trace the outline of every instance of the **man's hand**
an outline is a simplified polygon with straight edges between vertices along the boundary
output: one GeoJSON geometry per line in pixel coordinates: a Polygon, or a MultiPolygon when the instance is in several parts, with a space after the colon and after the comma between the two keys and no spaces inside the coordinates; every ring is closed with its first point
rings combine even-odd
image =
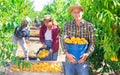
{"type": "Polygon", "coordinates": [[[80,64],[85,63],[85,62],[87,59],[89,55],[90,54],[86,53],[81,56],[80,57],[81,59],[77,62],[80,64]]]}
{"type": "Polygon", "coordinates": [[[66,52],[66,56],[68,60],[70,63],[75,64],[77,63],[75,59],[74,60],[75,56],[72,56],[74,55],[67,53],[69,52],[66,52]]]}
{"type": "Polygon", "coordinates": [[[30,41],[28,40],[24,41],[27,43],[25,44],[30,44],[30,41]]]}

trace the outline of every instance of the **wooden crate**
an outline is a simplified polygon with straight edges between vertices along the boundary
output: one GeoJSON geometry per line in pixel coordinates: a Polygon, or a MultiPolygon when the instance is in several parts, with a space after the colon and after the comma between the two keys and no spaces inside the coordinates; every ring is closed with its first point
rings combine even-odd
{"type": "Polygon", "coordinates": [[[64,75],[63,66],[62,62],[54,61],[29,61],[32,62],[38,63],[41,62],[54,63],[52,64],[56,63],[60,63],[62,68],[62,72],[58,73],[54,73],[44,72],[12,72],[10,69],[10,67],[13,65],[11,65],[8,67],[5,75],[64,75]]]}

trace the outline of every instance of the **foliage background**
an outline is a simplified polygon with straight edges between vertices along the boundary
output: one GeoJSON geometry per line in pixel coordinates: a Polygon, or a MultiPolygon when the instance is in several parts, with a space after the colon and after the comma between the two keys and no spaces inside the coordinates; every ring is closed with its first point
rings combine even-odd
{"type": "Polygon", "coordinates": [[[27,16],[31,17],[34,16],[35,12],[33,10],[32,6],[32,2],[31,2],[28,0],[0,0],[0,70],[2,66],[6,66],[6,62],[12,62],[16,60],[16,58],[13,53],[17,46],[12,43],[12,37],[15,26],[20,25],[21,21],[27,16]],[[30,15],[33,14],[32,16],[30,15]]]}

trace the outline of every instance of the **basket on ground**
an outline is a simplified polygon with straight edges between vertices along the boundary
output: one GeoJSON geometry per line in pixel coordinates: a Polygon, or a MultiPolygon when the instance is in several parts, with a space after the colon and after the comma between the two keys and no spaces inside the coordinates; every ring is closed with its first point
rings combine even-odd
{"type": "Polygon", "coordinates": [[[49,54],[50,56],[49,49],[51,48],[46,47],[48,48],[40,48],[37,52],[37,57],[41,60],[49,60],[49,54]]]}

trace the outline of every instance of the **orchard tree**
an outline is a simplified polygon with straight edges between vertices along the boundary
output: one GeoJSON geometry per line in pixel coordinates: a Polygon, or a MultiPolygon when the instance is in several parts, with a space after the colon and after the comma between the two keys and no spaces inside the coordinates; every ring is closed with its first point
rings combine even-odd
{"type": "Polygon", "coordinates": [[[15,24],[16,25],[20,25],[21,20],[27,16],[30,16],[33,12],[34,14],[32,7],[32,2],[31,2],[28,0],[0,0],[0,70],[1,68],[1,67],[6,66],[6,62],[15,62],[16,58],[17,59],[14,55],[14,53],[13,55],[15,49],[17,46],[12,43],[12,37],[15,24]]]}

